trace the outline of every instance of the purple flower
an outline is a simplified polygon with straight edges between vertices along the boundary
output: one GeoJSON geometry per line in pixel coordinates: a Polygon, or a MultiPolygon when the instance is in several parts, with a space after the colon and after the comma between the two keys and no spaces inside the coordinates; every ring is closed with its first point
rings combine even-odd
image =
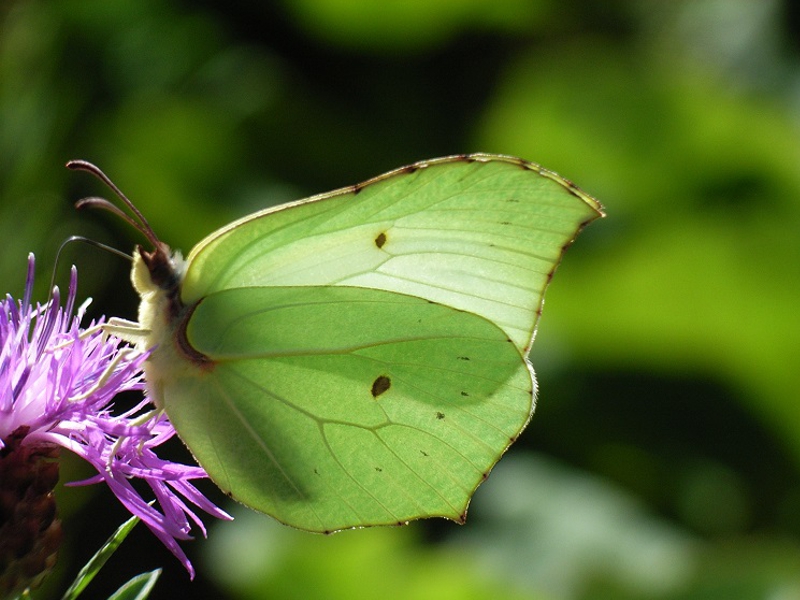
{"type": "Polygon", "coordinates": [[[19,303],[10,297],[0,301],[0,456],[19,451],[44,455],[59,445],[87,460],[97,471],[96,475],[75,485],[105,482],[128,510],[141,519],[194,576],[193,568],[177,541],[189,539],[192,523],[205,535],[206,530],[196,512],[198,508],[215,517],[226,519],[231,518],[202,495],[191,481],[208,477],[203,468],[161,460],[154,450],[174,435],[175,431],[163,412],[153,410],[146,398],[130,410],[114,411],[113,399],[119,392],[144,389],[141,367],[148,354],[139,351],[101,330],[102,319],[84,329],[79,326],[88,303],[79,307],[73,317],[77,283],[76,271],[73,267],[65,308],[61,306],[58,289],[54,288],[52,300],[44,305],[30,306],[34,272],[34,257],[30,254],[24,299],[19,303]],[[146,501],[131,483],[136,479],[147,482],[158,504],[146,501]]]}

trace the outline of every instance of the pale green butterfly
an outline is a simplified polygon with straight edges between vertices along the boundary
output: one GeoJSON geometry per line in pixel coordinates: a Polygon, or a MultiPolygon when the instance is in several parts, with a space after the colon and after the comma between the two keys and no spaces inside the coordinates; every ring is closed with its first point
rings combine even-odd
{"type": "MultiPolygon", "coordinates": [[[[135,248],[132,281],[141,298],[137,329],[140,347],[155,349],[144,367],[149,396],[167,413],[179,435],[216,484],[236,500],[294,527],[320,532],[439,516],[463,522],[471,495],[530,420],[536,394],[534,373],[527,359],[547,287],[563,253],[582,227],[603,214],[602,205],[566,180],[534,164],[506,156],[475,154],[419,162],[350,187],[249,215],[209,235],[183,259],[157,238],[141,214],[95,166],[77,160],[69,167],[91,171],[110,185],[141,222],[135,225],[155,245],[152,251],[135,248]]],[[[96,197],[82,204],[109,205],[96,197]]]]}

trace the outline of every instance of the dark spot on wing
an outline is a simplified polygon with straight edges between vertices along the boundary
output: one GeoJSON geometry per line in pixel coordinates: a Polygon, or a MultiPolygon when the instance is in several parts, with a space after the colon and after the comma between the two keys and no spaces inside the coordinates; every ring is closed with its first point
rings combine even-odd
{"type": "Polygon", "coordinates": [[[499,223],[502,225],[511,225],[512,223],[508,221],[503,221],[499,223]]]}
{"type": "Polygon", "coordinates": [[[388,376],[381,375],[374,381],[371,388],[371,392],[372,396],[376,398],[388,390],[391,386],[391,381],[388,376]]]}
{"type": "Polygon", "coordinates": [[[424,451],[420,450],[421,455],[424,457],[429,457],[429,454],[424,451]]]}
{"type": "Polygon", "coordinates": [[[458,360],[467,361],[471,360],[470,359],[469,357],[465,356],[460,356],[459,355],[458,360]]]}
{"type": "Polygon", "coordinates": [[[385,233],[381,232],[375,239],[375,244],[379,249],[383,247],[386,242],[387,238],[385,233]]]}
{"type": "Polygon", "coordinates": [[[445,418],[445,414],[441,412],[437,412],[436,414],[436,418],[439,420],[443,420],[445,418]]]}
{"type": "Polygon", "coordinates": [[[469,393],[468,393],[465,391],[461,391],[461,396],[465,397],[469,397],[469,393]]]}
{"type": "Polygon", "coordinates": [[[383,469],[379,467],[375,466],[377,467],[374,467],[374,468],[376,472],[383,472],[383,469]]]}

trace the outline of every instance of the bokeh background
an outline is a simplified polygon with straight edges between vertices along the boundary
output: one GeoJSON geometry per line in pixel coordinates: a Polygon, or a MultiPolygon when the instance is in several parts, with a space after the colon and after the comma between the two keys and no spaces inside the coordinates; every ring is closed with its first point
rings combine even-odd
{"type": "MultiPolygon", "coordinates": [[[[164,567],[153,598],[364,598],[707,599],[800,599],[800,11],[791,0],[286,0],[281,1],[7,0],[0,5],[0,292],[21,293],[28,251],[38,255],[39,298],[44,299],[57,248],[70,235],[83,235],[128,251],[140,238],[108,214],[76,214],[71,204],[83,195],[107,193],[96,180],[62,168],[68,158],[85,158],[99,164],[144,212],[162,239],[185,251],[215,228],[256,209],[347,185],[422,158],[477,151],[513,154],[540,163],[577,183],[605,203],[609,217],[590,226],[568,252],[551,288],[532,355],[541,393],[534,421],[475,496],[465,527],[442,521],[321,536],[299,533],[233,506],[236,522],[213,524],[208,539],[184,544],[199,572],[194,583],[144,527],[137,528],[86,594],[103,598],[134,573],[164,567]]],[[[108,490],[97,487],[58,490],[67,536],[58,569],[36,598],[54,597],[126,515],[108,490]]],[[[79,266],[81,295],[94,297],[93,313],[134,318],[137,302],[124,259],[75,243],[65,250],[56,277],[63,286],[70,262],[79,266]]],[[[61,470],[64,482],[87,476],[86,466],[68,459],[61,470]]]]}

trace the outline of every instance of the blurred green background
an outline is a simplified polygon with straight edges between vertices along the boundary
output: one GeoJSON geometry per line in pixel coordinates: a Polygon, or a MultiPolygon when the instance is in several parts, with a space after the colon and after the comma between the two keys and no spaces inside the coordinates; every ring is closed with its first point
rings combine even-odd
{"type": "MultiPolygon", "coordinates": [[[[541,394],[534,421],[475,496],[466,527],[442,521],[324,536],[299,533],[236,507],[236,522],[214,524],[207,539],[184,544],[199,572],[194,583],[145,528],[139,526],[87,593],[100,599],[137,572],[165,567],[153,598],[370,598],[701,599],[800,598],[800,115],[800,10],[790,0],[400,0],[166,1],[158,0],[6,1],[0,5],[0,291],[21,293],[28,251],[38,255],[39,297],[44,297],[56,250],[65,237],[81,234],[126,250],[141,239],[107,214],[76,214],[71,203],[84,195],[108,193],[87,175],[64,170],[65,160],[82,157],[100,165],[144,212],[162,239],[185,251],[212,230],[255,209],[347,185],[422,158],[477,151],[513,154],[543,164],[577,183],[605,203],[609,217],[589,227],[569,251],[551,288],[532,357],[541,394]]],[[[36,598],[54,596],[126,515],[107,489],[96,487],[59,490],[67,537],[58,570],[36,598]]],[[[64,285],[69,262],[79,266],[81,295],[94,297],[94,312],[134,318],[137,299],[128,284],[126,261],[87,246],[71,245],[66,251],[57,278],[64,285]]],[[[85,465],[68,460],[61,471],[65,482],[86,476],[85,465]]]]}

